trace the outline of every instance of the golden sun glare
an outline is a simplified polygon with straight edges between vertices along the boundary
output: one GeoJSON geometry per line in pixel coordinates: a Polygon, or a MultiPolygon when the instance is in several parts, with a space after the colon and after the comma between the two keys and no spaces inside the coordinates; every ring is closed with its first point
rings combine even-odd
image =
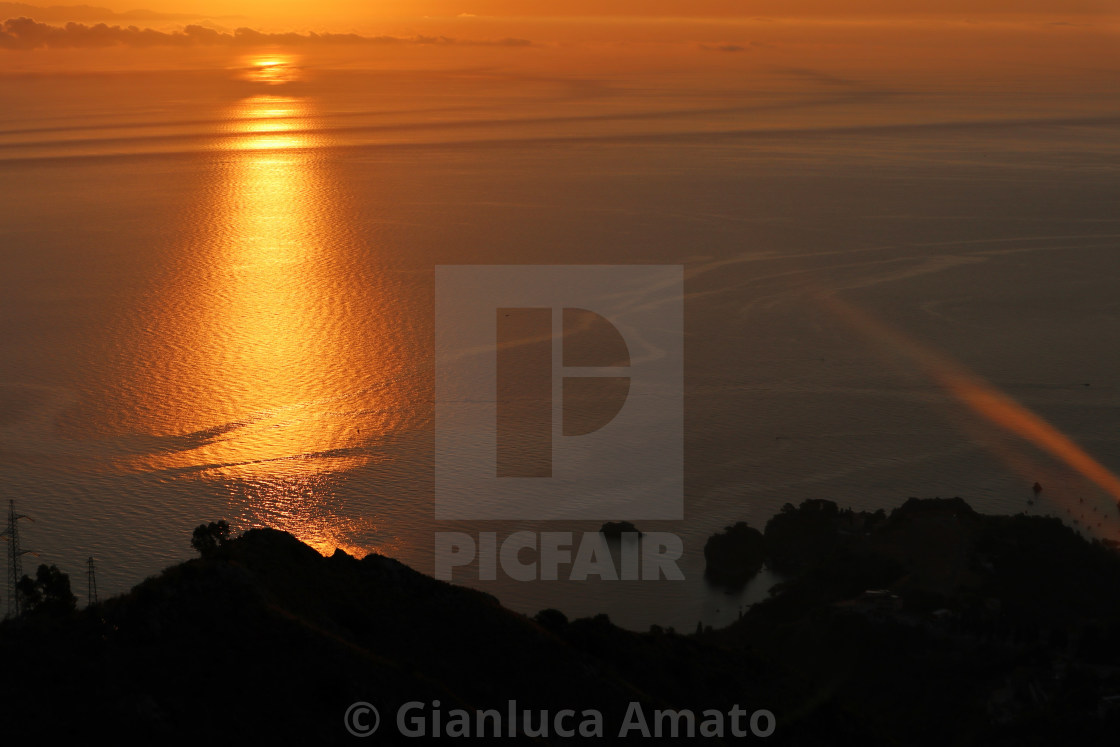
{"type": "Polygon", "coordinates": [[[298,78],[298,69],[292,56],[275,54],[277,55],[257,55],[249,58],[244,62],[245,78],[251,81],[271,85],[277,85],[292,82],[298,78]]]}

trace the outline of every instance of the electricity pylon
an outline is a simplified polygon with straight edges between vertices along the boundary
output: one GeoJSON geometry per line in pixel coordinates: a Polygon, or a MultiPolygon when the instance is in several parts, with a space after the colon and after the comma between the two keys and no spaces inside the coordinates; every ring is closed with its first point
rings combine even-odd
{"type": "Polygon", "coordinates": [[[97,586],[96,582],[94,558],[90,556],[87,562],[88,571],[87,572],[87,605],[93,605],[98,603],[97,586]]]}
{"type": "Polygon", "coordinates": [[[21,548],[18,527],[18,520],[23,519],[31,520],[29,516],[16,514],[14,507],[14,500],[9,500],[9,508],[6,528],[0,534],[8,543],[8,617],[18,617],[21,612],[21,601],[18,589],[18,584],[23,575],[22,568],[22,556],[32,552],[21,548]]]}

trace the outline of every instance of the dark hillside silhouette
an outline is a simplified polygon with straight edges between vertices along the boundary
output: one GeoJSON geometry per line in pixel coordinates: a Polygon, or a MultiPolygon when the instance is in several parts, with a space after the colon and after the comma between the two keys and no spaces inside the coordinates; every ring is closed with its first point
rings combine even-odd
{"type": "MultiPolygon", "coordinates": [[[[1120,555],[1047,518],[980,516],[960,500],[909,501],[889,515],[851,512],[821,500],[788,507],[766,526],[764,555],[792,571],[788,581],[729,628],[683,635],[654,626],[645,634],[618,629],[604,616],[573,620],[554,609],[529,617],[508,611],[487,594],[431,579],[385,556],[352,557],[340,551],[327,558],[282,531],[256,528],[234,539],[221,522],[200,526],[193,536],[201,557],[170,568],[127,593],[75,613],[66,576],[44,565],[27,589],[31,612],[0,625],[1,676],[10,736],[85,739],[92,723],[118,741],[161,743],[351,743],[341,719],[349,704],[362,699],[381,708],[380,744],[410,744],[395,731],[395,711],[404,701],[441,702],[441,708],[486,709],[594,709],[603,713],[608,744],[631,701],[652,709],[769,709],[778,720],[773,745],[1111,745],[1120,722],[1115,698],[1120,690],[1120,555]],[[62,614],[37,614],[52,599],[62,614]]],[[[758,532],[737,524],[718,537],[741,537],[749,565],[758,563],[758,532]]]]}

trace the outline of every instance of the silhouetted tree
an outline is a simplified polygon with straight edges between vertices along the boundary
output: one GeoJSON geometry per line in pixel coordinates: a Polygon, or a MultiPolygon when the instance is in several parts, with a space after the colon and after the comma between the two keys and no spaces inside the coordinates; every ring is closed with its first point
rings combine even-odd
{"type": "Polygon", "coordinates": [[[54,565],[40,564],[37,570],[35,580],[25,574],[17,584],[17,591],[22,597],[21,607],[25,613],[45,613],[61,615],[73,611],[76,607],[76,597],[71,591],[69,577],[54,565]]]}
{"type": "Polygon", "coordinates": [[[223,520],[207,524],[199,525],[192,534],[191,546],[203,557],[211,556],[229,539],[230,529],[228,522],[223,520]]]}
{"type": "Polygon", "coordinates": [[[20,598],[20,608],[26,612],[34,609],[38,607],[42,600],[41,593],[34,579],[25,574],[17,583],[16,588],[20,598]]]}
{"type": "Polygon", "coordinates": [[[724,531],[710,536],[705,544],[704,553],[706,563],[705,574],[708,579],[730,586],[742,586],[761,569],[765,558],[764,539],[762,533],[751,527],[745,522],[739,522],[732,526],[726,527],[724,531]]]}

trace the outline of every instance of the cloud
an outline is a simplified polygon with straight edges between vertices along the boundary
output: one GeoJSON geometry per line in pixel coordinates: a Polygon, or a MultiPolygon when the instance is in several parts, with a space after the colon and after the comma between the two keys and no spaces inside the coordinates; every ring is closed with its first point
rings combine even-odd
{"type": "Polygon", "coordinates": [[[288,46],[416,44],[521,47],[531,46],[532,42],[524,39],[510,38],[486,41],[457,39],[441,36],[398,37],[394,36],[363,36],[355,34],[315,33],[264,33],[248,28],[239,28],[229,33],[197,25],[188,25],[181,31],[165,32],[147,28],[112,26],[102,23],[89,26],[78,23],[68,23],[64,26],[54,26],[23,17],[5,20],[0,26],[0,49],[21,50],[72,48],[180,46],[253,46],[272,44],[288,46]]]}
{"type": "Polygon", "coordinates": [[[0,17],[33,17],[46,21],[94,21],[117,20],[149,21],[158,20],[193,20],[202,16],[198,14],[168,13],[141,9],[118,12],[106,8],[86,5],[42,7],[20,2],[0,2],[0,17]]]}

